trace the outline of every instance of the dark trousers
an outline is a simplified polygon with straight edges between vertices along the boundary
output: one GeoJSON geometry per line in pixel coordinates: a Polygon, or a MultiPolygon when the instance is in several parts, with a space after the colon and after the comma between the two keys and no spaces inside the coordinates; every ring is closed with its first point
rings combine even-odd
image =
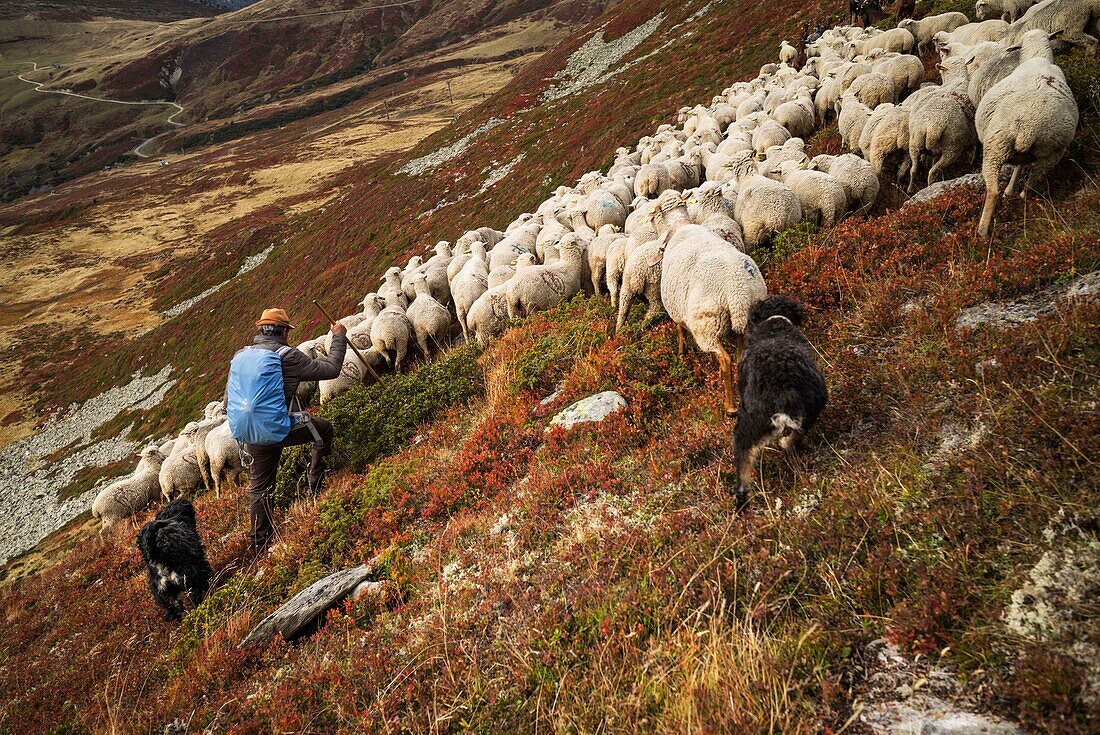
{"type": "Polygon", "coordinates": [[[310,489],[318,490],[326,468],[324,458],[330,454],[334,429],[329,421],[314,415],[311,419],[323,442],[317,446],[308,426],[303,424],[294,427],[280,443],[271,445],[246,445],[246,451],[254,458],[249,469],[251,482],[249,491],[252,547],[254,552],[259,553],[269,544],[274,534],[272,498],[283,447],[314,443],[308,477],[310,489]]]}

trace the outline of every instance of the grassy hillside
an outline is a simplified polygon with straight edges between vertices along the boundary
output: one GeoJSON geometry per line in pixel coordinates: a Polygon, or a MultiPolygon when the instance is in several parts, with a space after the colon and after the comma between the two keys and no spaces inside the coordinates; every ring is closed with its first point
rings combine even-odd
{"type": "MultiPolygon", "coordinates": [[[[959,310],[982,302],[1031,296],[1100,267],[1097,80],[1086,59],[1065,59],[1085,123],[1050,197],[1006,204],[992,245],[974,236],[980,198],[971,188],[819,232],[797,228],[755,255],[773,292],[791,293],[811,308],[806,330],[828,377],[832,396],[800,468],[766,452],[749,512],[737,515],[727,483],[731,422],[721,411],[714,359],[694,352],[680,358],[669,324],[607,337],[608,303],[583,297],[517,325],[482,354],[465,347],[405,378],[352,392],[323,409],[338,425],[340,471],[320,497],[297,497],[288,457],[276,549],[257,564],[243,569],[249,521],[243,492],[198,499],[199,517],[218,579],[215,593],[177,628],[156,620],[130,531],[79,547],[56,567],[0,592],[0,730],[284,732],[859,732],[852,705],[869,691],[867,643],[882,636],[957,671],[975,704],[1043,733],[1093,733],[1100,710],[1088,702],[1089,668],[1069,653],[1073,638],[1057,627],[1039,641],[1010,632],[1002,619],[1013,593],[1067,525],[1095,537],[1099,304],[1085,299],[1060,300],[1034,322],[957,329],[959,310]],[[239,638],[287,597],[333,570],[376,558],[387,595],[344,606],[315,637],[300,644],[237,650],[239,638]],[[604,423],[568,432],[545,430],[550,415],[574,400],[605,388],[621,391],[629,408],[604,423]]],[[[496,117],[506,119],[456,159],[422,176],[394,174],[402,160],[346,174],[340,197],[320,211],[225,232],[226,244],[243,250],[280,241],[267,263],[204,302],[204,308],[98,356],[57,349],[67,368],[40,366],[29,374],[57,404],[86,397],[142,366],[174,365],[182,380],[164,407],[141,419],[137,434],[176,427],[219,389],[228,356],[248,335],[252,314],[277,294],[309,333],[320,328],[306,306],[317,294],[348,311],[392,263],[481,223],[501,226],[560,184],[610,160],[611,152],[756,68],[803,19],[835,9],[815,2],[783,9],[750,2],[663,4],[626,0],[591,27],[615,39],[663,11],[660,28],[621,63],[638,62],[613,80],[551,104],[538,100],[589,33],[565,44],[412,155],[428,154],[496,117]],[[487,172],[526,153],[504,181],[478,194],[487,172]],[[705,6],[708,14],[673,29],[705,6]]],[[[194,267],[165,276],[160,285],[165,306],[223,279],[229,266],[197,254],[194,267]]],[[[836,141],[825,133],[814,144],[827,151],[836,141]]]]}

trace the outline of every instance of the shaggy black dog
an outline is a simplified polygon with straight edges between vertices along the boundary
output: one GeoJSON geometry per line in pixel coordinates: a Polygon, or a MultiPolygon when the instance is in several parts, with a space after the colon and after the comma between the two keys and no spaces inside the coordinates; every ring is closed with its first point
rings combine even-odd
{"type": "Polygon", "coordinates": [[[824,377],[818,368],[813,349],[799,328],[805,315],[803,305],[788,296],[775,295],[758,302],[750,311],[743,356],[738,366],[738,380],[740,403],[733,441],[734,455],[740,482],[737,493],[738,509],[747,505],[756,455],[765,446],[776,441],[790,454],[794,453],[801,438],[812,426],[827,403],[827,390],[824,377]]]}
{"type": "Polygon", "coordinates": [[[183,613],[182,591],[187,591],[194,605],[200,604],[209,586],[212,571],[205,557],[205,551],[197,532],[195,509],[188,499],[177,499],[165,506],[152,521],[144,525],[138,533],[137,542],[149,573],[149,587],[155,601],[164,611],[168,620],[181,620],[183,613]]]}

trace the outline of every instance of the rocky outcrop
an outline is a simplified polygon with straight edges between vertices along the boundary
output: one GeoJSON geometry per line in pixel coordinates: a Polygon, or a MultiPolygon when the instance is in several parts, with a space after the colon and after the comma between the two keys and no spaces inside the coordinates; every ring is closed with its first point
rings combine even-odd
{"type": "Polygon", "coordinates": [[[625,408],[627,404],[623,396],[614,391],[606,391],[588,397],[571,405],[556,415],[550,422],[550,429],[556,426],[567,430],[572,428],[577,424],[602,421],[608,416],[625,408]]]}

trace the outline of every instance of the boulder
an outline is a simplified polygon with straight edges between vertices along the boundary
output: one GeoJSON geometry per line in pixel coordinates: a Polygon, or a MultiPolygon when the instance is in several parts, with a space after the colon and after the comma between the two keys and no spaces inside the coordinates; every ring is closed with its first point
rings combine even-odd
{"type": "Polygon", "coordinates": [[[619,411],[627,406],[625,398],[615,391],[606,391],[585,398],[571,405],[556,415],[550,422],[550,427],[559,426],[565,429],[570,429],[577,424],[601,421],[611,414],[619,411]]]}
{"type": "Polygon", "coordinates": [[[984,190],[984,183],[981,174],[971,173],[954,179],[937,182],[921,190],[911,197],[908,203],[912,203],[928,201],[942,195],[948,191],[960,186],[966,185],[974,187],[980,191],[984,190]]]}
{"type": "Polygon", "coordinates": [[[338,604],[355,591],[363,589],[362,585],[375,567],[371,564],[342,570],[320,580],[299,593],[277,610],[263,620],[245,637],[240,646],[270,641],[278,635],[289,641],[310,634],[319,628],[327,611],[338,604]]]}

